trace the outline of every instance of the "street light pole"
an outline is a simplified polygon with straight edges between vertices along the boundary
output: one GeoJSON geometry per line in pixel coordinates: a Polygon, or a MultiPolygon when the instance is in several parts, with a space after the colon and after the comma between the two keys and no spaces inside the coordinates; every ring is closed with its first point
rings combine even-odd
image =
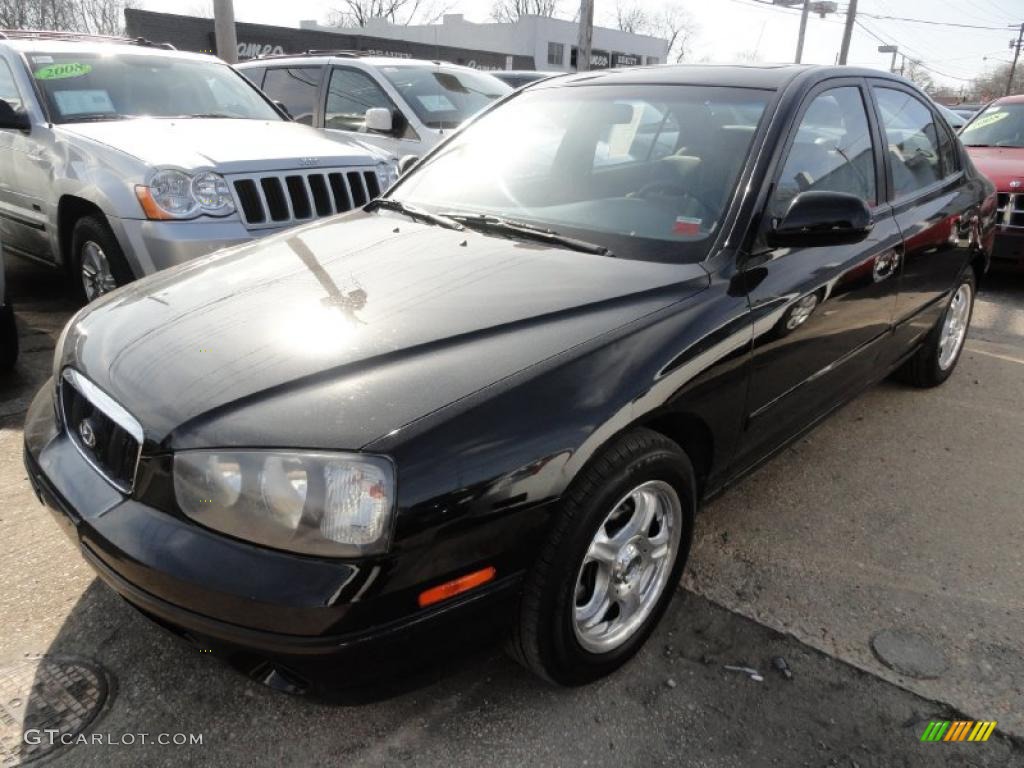
{"type": "Polygon", "coordinates": [[[1011,95],[1016,67],[1018,62],[1024,37],[1024,22],[1020,26],[1016,44],[1011,41],[1011,45],[1015,50],[1014,56],[1011,65],[1004,95],[1011,95]]]}
{"type": "Polygon", "coordinates": [[[229,64],[235,64],[238,60],[238,53],[233,4],[233,0],[214,0],[214,24],[216,51],[217,55],[229,64]]]}
{"type": "Polygon", "coordinates": [[[839,57],[839,64],[846,66],[857,9],[857,0],[849,0],[845,25],[839,57]]]}
{"type": "Polygon", "coordinates": [[[804,0],[802,10],[799,29],[797,46],[795,59],[795,63],[801,63],[809,12],[810,6],[810,0],[804,0]]]}
{"type": "Polygon", "coordinates": [[[592,43],[594,7],[593,0],[581,0],[579,28],[576,63],[577,72],[590,71],[592,43]]]}

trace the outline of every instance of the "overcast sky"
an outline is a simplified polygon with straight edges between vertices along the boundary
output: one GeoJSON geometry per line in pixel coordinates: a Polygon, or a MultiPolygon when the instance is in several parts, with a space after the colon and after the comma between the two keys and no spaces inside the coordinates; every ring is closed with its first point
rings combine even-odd
{"type": "MultiPolygon", "coordinates": [[[[1024,22],[1023,0],[859,0],[860,26],[855,28],[849,62],[887,69],[890,55],[877,53],[878,42],[864,27],[931,68],[936,81],[954,87],[1011,55],[1007,44],[1016,31],[1007,26],[1024,22]],[[868,16],[894,16],[971,25],[996,29],[972,29],[872,18],[868,16]]],[[[699,28],[691,58],[725,62],[754,51],[762,61],[791,61],[795,52],[799,12],[765,6],[753,0],[677,0],[691,14],[699,28]]],[[[331,8],[341,3],[326,0],[235,0],[236,20],[296,27],[301,19],[324,20],[331,8]]],[[[808,28],[804,62],[834,63],[844,29],[841,14],[821,19],[812,15],[808,28]]],[[[462,13],[471,21],[487,21],[493,0],[451,0],[452,12],[462,13]]],[[[179,13],[189,12],[209,5],[209,0],[141,0],[144,8],[179,13]]],[[[617,0],[595,0],[595,23],[612,26],[617,0]]],[[[577,3],[573,0],[562,0],[562,15],[571,17],[577,3]]],[[[661,4],[658,0],[624,0],[655,9],[661,4]]],[[[840,0],[840,7],[845,8],[846,0],[840,0]]]]}

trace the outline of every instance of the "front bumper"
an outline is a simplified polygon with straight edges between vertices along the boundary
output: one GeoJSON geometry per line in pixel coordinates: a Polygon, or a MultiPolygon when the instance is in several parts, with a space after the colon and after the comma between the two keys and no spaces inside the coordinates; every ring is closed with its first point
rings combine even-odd
{"type": "Polygon", "coordinates": [[[225,537],[123,495],[92,469],[56,421],[51,382],[38,393],[29,410],[25,427],[25,467],[36,494],[103,581],[144,614],[202,648],[212,650],[256,677],[290,681],[286,687],[295,691],[375,686],[384,678],[420,673],[431,659],[450,658],[453,648],[492,636],[507,625],[519,586],[519,574],[510,574],[472,592],[429,609],[419,609],[414,596],[432,583],[392,589],[388,582],[403,581],[398,564],[384,560],[367,563],[319,559],[270,550],[225,537]],[[326,667],[340,676],[324,675],[326,667]]]}
{"type": "Polygon", "coordinates": [[[261,229],[256,231],[247,230],[237,216],[223,219],[202,218],[180,221],[154,221],[142,219],[110,219],[111,225],[135,275],[141,277],[219,250],[282,231],[286,227],[261,229]]]}

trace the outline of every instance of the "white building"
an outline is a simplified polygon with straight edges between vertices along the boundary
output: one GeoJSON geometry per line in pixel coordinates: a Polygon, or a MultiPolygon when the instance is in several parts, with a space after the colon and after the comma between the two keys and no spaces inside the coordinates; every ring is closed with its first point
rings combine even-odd
{"type": "MultiPolygon", "coordinates": [[[[442,23],[426,25],[396,25],[379,18],[371,19],[365,27],[348,28],[322,26],[313,21],[301,21],[301,29],[353,34],[390,40],[397,40],[505,53],[508,58],[507,70],[513,68],[512,56],[532,57],[535,69],[549,71],[575,71],[576,51],[579,28],[577,22],[547,17],[527,15],[512,23],[493,22],[483,23],[468,22],[461,14],[448,14],[443,17],[442,23]]],[[[668,42],[663,39],[595,26],[593,30],[591,68],[665,63],[667,55],[668,42]]]]}

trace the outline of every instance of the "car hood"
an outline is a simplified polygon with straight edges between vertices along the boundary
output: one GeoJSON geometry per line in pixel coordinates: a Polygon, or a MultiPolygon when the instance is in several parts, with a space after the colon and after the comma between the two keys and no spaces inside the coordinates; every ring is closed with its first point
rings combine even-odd
{"type": "Polygon", "coordinates": [[[88,139],[133,156],[151,167],[170,166],[186,169],[214,168],[223,173],[349,165],[372,165],[387,159],[386,153],[359,142],[329,137],[309,126],[283,121],[224,119],[181,119],[135,118],[122,120],[61,125],[60,129],[67,134],[88,139]]]}
{"type": "Polygon", "coordinates": [[[222,445],[358,448],[422,416],[526,368],[692,294],[709,284],[707,272],[699,265],[662,264],[603,257],[480,234],[417,224],[397,215],[357,213],[319,222],[197,260],[122,288],[84,309],[69,330],[61,364],[75,366],[142,422],[148,440],[171,448],[222,445]]]}
{"type": "Polygon", "coordinates": [[[967,147],[968,152],[975,166],[996,185],[997,190],[1001,192],[1014,191],[1024,191],[1024,148],[996,147],[967,147]],[[1013,180],[1021,181],[1021,186],[1011,189],[1010,185],[1013,180]]]}

